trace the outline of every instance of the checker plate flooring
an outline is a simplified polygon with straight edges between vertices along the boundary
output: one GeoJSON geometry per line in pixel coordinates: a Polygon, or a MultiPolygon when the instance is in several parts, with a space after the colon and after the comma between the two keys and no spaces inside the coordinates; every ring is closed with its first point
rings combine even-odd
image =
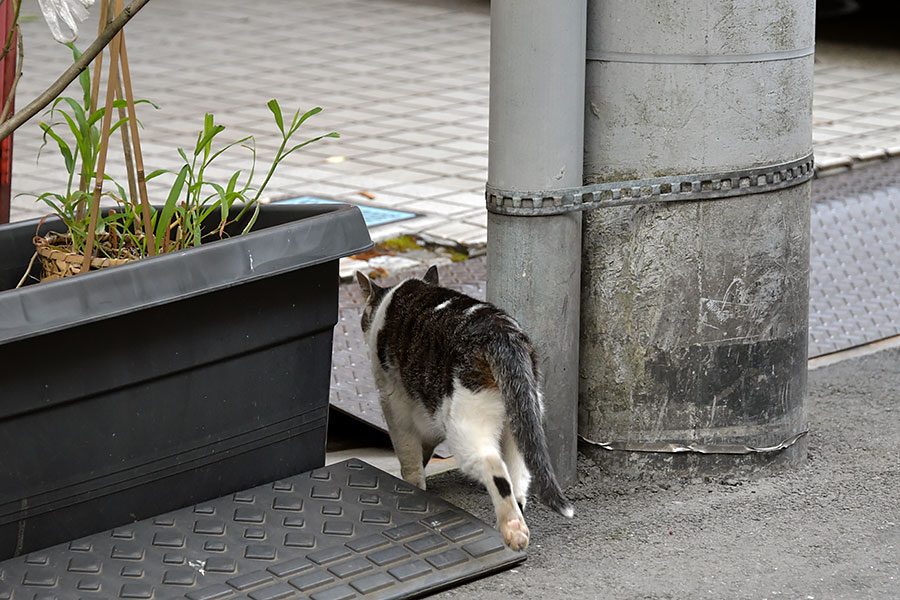
{"type": "Polygon", "coordinates": [[[861,345],[900,334],[900,160],[895,159],[880,164],[853,169],[847,173],[814,180],[812,192],[809,356],[814,357],[861,345]]]}
{"type": "MultiPolygon", "coordinates": [[[[900,334],[900,158],[851,170],[847,173],[815,179],[812,186],[809,358],[846,349],[900,334]]],[[[378,429],[386,431],[369,365],[368,352],[359,327],[360,308],[364,299],[355,284],[340,286],[340,320],[335,330],[331,392],[331,404],[339,410],[367,422],[378,429]]],[[[442,284],[483,299],[485,294],[486,263],[485,256],[439,268],[442,284]]],[[[391,285],[401,278],[395,277],[385,281],[391,285]]]]}
{"type": "Polygon", "coordinates": [[[390,599],[416,596],[488,574],[524,561],[525,554],[507,549],[500,533],[461,509],[358,460],[350,460],[307,473],[16,558],[0,563],[0,600],[30,600],[110,598],[216,600],[220,599],[289,600],[308,598],[313,600],[390,599]]]}

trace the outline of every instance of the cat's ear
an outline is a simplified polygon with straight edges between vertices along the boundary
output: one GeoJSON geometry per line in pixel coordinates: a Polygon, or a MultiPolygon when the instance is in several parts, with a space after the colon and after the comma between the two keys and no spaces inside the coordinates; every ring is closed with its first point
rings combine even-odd
{"type": "Polygon", "coordinates": [[[423,278],[425,282],[434,285],[438,285],[438,270],[436,265],[432,265],[427,271],[423,278]]]}
{"type": "Polygon", "coordinates": [[[372,283],[368,276],[361,271],[357,271],[356,274],[358,283],[360,287],[363,292],[367,297],[372,295],[372,283]]]}

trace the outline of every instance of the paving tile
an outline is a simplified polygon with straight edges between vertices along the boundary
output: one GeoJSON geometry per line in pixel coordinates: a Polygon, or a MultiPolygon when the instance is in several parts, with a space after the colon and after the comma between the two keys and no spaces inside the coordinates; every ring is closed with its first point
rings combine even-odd
{"type": "Polygon", "coordinates": [[[417,200],[404,204],[398,205],[397,208],[401,210],[414,211],[429,214],[442,215],[450,217],[461,217],[464,213],[471,212],[468,207],[462,206],[439,200],[417,200]]]}
{"type": "Polygon", "coordinates": [[[407,154],[409,148],[403,148],[403,152],[388,152],[382,151],[362,156],[358,159],[361,163],[383,168],[392,168],[399,169],[410,168],[418,165],[421,162],[407,154]]]}
{"type": "Polygon", "coordinates": [[[384,189],[391,192],[409,195],[425,199],[443,196],[456,190],[435,184],[407,183],[388,186],[384,189]]]}
{"type": "Polygon", "coordinates": [[[447,161],[460,162],[468,156],[460,151],[441,148],[430,146],[420,146],[406,149],[398,152],[399,155],[417,158],[418,160],[423,161],[431,159],[441,161],[445,160],[447,161]]]}
{"type": "Polygon", "coordinates": [[[438,184],[456,190],[467,191],[483,189],[486,182],[486,177],[487,173],[482,171],[467,171],[455,176],[443,176],[434,182],[438,184]]]}
{"type": "Polygon", "coordinates": [[[483,246],[487,244],[487,229],[479,227],[471,231],[458,237],[457,241],[466,246],[483,246]]]}
{"type": "MultiPolygon", "coordinates": [[[[136,93],[160,103],[161,111],[141,109],[145,157],[148,167],[178,169],[177,146],[190,147],[206,111],[214,112],[232,138],[255,134],[262,159],[275,151],[278,141],[265,101],[275,95],[285,108],[320,105],[324,110],[303,126],[310,132],[338,130],[343,139],[322,142],[292,156],[270,185],[269,193],[301,192],[359,199],[359,190],[372,190],[377,198],[369,203],[389,207],[410,204],[410,199],[449,203],[476,211],[484,209],[483,188],[487,171],[487,149],[490,17],[488,4],[364,2],[344,1],[323,4],[300,0],[295,4],[310,16],[286,29],[281,6],[264,1],[255,3],[252,19],[236,18],[243,8],[239,0],[195,0],[185,7],[165,5],[144,13],[130,25],[129,48],[136,93]],[[241,61],[222,62],[223,48],[231,38],[248,36],[262,41],[245,49],[241,61]],[[343,164],[325,163],[330,156],[345,156],[343,164]]],[[[820,60],[815,66],[814,142],[820,165],[841,162],[844,156],[865,161],[892,149],[900,153],[900,73],[885,66],[834,64],[820,60]]],[[[33,165],[41,137],[36,117],[17,132],[12,194],[60,188],[66,181],[50,148],[45,148],[40,165],[33,165]]],[[[28,72],[20,83],[19,97],[33,97],[68,64],[71,55],[48,38],[42,22],[22,23],[28,47],[28,72]]],[[[31,215],[43,210],[25,196],[13,199],[14,215],[31,215]]],[[[241,156],[222,158],[216,176],[248,166],[241,156]]],[[[160,178],[149,185],[155,197],[166,193],[168,182],[160,178]]],[[[79,91],[73,84],[68,91],[74,97],[79,91]]],[[[122,173],[111,164],[110,173],[122,173]]]]}
{"type": "Polygon", "coordinates": [[[399,131],[389,134],[385,139],[397,142],[406,145],[422,145],[429,144],[446,139],[447,136],[433,132],[428,128],[424,128],[417,130],[399,131]]]}
{"type": "Polygon", "coordinates": [[[415,165],[414,170],[433,176],[458,176],[473,172],[471,167],[450,162],[444,161],[427,161],[415,165]]]}
{"type": "Polygon", "coordinates": [[[488,163],[487,145],[485,143],[485,148],[483,152],[475,153],[469,153],[448,159],[453,163],[467,166],[473,169],[482,169],[486,175],[488,163]]]}
{"type": "Polygon", "coordinates": [[[475,225],[458,222],[454,222],[439,226],[428,228],[427,233],[433,236],[445,239],[452,240],[458,239],[472,234],[478,232],[481,228],[475,225]]]}
{"type": "Polygon", "coordinates": [[[464,223],[487,229],[487,209],[483,209],[472,213],[468,213],[460,216],[460,217],[464,223]]]}
{"type": "Polygon", "coordinates": [[[483,190],[479,190],[478,192],[457,192],[445,195],[439,197],[439,199],[448,201],[455,204],[464,205],[474,209],[483,208],[485,205],[485,196],[483,190]]]}
{"type": "Polygon", "coordinates": [[[479,142],[474,142],[467,140],[450,140],[440,143],[440,147],[449,150],[457,150],[461,152],[469,152],[473,153],[482,152],[487,152],[487,145],[479,142]]]}

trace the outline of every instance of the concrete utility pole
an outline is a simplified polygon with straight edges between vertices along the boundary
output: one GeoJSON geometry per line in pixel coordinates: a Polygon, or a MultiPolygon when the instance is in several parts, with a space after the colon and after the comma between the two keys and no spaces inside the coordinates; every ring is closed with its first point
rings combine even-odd
{"type": "MultiPolygon", "coordinates": [[[[517,192],[547,190],[581,185],[584,93],[585,0],[550,2],[543,0],[493,0],[491,6],[490,125],[488,188],[517,192]]],[[[532,338],[540,357],[546,413],[546,428],[552,461],[562,486],[576,481],[579,299],[580,293],[581,214],[571,213],[566,215],[526,217],[489,214],[487,298],[515,316],[532,338]]]]}
{"type": "MultiPolygon", "coordinates": [[[[615,469],[637,472],[649,468],[687,472],[738,471],[776,464],[795,464],[806,457],[804,397],[806,390],[811,152],[811,115],[815,0],[639,2],[592,0],[588,2],[587,81],[585,135],[585,183],[606,183],[634,205],[600,208],[584,214],[579,434],[603,447],[595,453],[615,469]]],[[[547,31],[542,37],[560,39],[547,31]]]]}

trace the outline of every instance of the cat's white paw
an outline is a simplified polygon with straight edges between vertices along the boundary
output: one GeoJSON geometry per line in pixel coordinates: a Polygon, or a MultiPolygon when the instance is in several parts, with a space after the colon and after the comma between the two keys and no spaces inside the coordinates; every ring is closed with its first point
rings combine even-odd
{"type": "Polygon", "coordinates": [[[420,472],[416,474],[411,473],[408,471],[403,471],[401,468],[401,476],[403,480],[410,484],[419,488],[424,491],[426,488],[426,482],[424,473],[420,472]]]}
{"type": "Polygon", "coordinates": [[[513,518],[501,523],[500,530],[503,535],[506,545],[515,551],[520,551],[525,549],[529,542],[530,531],[522,518],[513,518]]]}

